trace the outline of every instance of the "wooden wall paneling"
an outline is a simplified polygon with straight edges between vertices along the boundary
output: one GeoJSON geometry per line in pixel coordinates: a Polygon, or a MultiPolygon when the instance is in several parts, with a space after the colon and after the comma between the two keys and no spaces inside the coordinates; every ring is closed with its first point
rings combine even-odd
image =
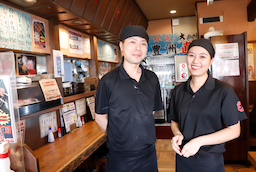
{"type": "MultiPolygon", "coordinates": [[[[49,20],[49,40],[46,41],[50,42],[50,48],[49,46],[50,51],[51,53],[53,49],[58,50],[60,49],[59,40],[58,42],[59,38],[59,25],[58,20],[53,18],[49,20]]],[[[47,74],[54,74],[53,56],[53,55],[54,54],[50,53],[51,54],[46,56],[47,68],[47,74]]]]}
{"type": "Polygon", "coordinates": [[[61,6],[66,9],[70,9],[71,5],[73,1],[74,0],[54,0],[54,2],[55,2],[61,6]]]}
{"type": "Polygon", "coordinates": [[[114,33],[114,35],[118,36],[120,35],[118,35],[122,27],[123,22],[128,12],[128,10],[131,5],[129,1],[125,1],[124,7],[122,11],[120,11],[120,15],[118,21],[118,22],[115,28],[112,28],[108,30],[112,33],[114,33]]]}
{"type": "Polygon", "coordinates": [[[88,0],[73,0],[73,3],[71,5],[70,11],[80,16],[83,16],[85,10],[88,3],[88,0]]]}
{"type": "Polygon", "coordinates": [[[115,35],[120,36],[122,30],[124,26],[129,25],[129,20],[133,12],[134,13],[135,12],[134,8],[131,4],[128,10],[127,14],[124,20],[123,21],[122,27],[121,28],[117,34],[115,35]]]}
{"type": "Polygon", "coordinates": [[[141,24],[142,16],[140,14],[137,22],[137,25],[140,25],[141,24]]]}
{"type": "Polygon", "coordinates": [[[130,3],[128,1],[122,0],[120,1],[119,1],[118,5],[115,11],[111,21],[109,25],[108,31],[113,34],[114,34],[115,30],[118,26],[118,23],[122,22],[120,23],[122,23],[124,19],[124,16],[122,15],[126,15],[128,9],[130,5],[130,3]],[[116,17],[117,13],[119,13],[118,16],[118,18],[116,17]],[[119,10],[120,12],[120,13],[118,12],[119,10]]]}
{"type": "Polygon", "coordinates": [[[95,1],[96,0],[91,0],[89,1],[83,16],[85,19],[91,22],[93,22],[93,20],[97,11],[98,7],[100,6],[101,0],[95,1]]]}
{"type": "Polygon", "coordinates": [[[131,15],[129,19],[128,20],[128,24],[132,25],[134,20],[136,16],[136,11],[135,8],[131,15]]]}
{"type": "Polygon", "coordinates": [[[140,17],[140,16],[137,12],[134,20],[133,23],[133,25],[138,25],[138,21],[140,17]]]}
{"type": "Polygon", "coordinates": [[[249,97],[249,103],[250,105],[254,105],[254,104],[256,101],[256,81],[249,81],[249,94],[250,92],[249,97]]]}
{"type": "MultiPolygon", "coordinates": [[[[110,4],[109,4],[108,8],[104,17],[104,19],[101,25],[102,28],[108,31],[109,31],[109,27],[110,27],[114,19],[114,17],[118,9],[120,9],[120,12],[123,8],[123,6],[125,1],[121,0],[120,1],[118,0],[111,0],[110,4]]],[[[116,19],[115,22],[117,23],[116,19]]]]}
{"type": "Polygon", "coordinates": [[[37,149],[39,147],[45,145],[43,144],[47,144],[47,137],[43,138],[41,138],[40,133],[39,116],[34,116],[36,117],[28,118],[25,121],[26,126],[25,127],[25,139],[24,143],[26,144],[33,150],[37,149]]]}
{"type": "Polygon", "coordinates": [[[102,23],[105,15],[107,11],[109,4],[110,0],[103,0],[100,4],[98,8],[95,16],[93,22],[95,24],[98,26],[101,26],[102,23]]]}

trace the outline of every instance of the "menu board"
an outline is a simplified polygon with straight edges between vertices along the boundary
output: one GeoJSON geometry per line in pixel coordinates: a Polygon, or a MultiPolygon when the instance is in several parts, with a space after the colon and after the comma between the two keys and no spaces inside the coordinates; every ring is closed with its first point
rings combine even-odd
{"type": "Polygon", "coordinates": [[[213,72],[213,77],[226,76],[238,76],[240,75],[239,60],[239,54],[238,43],[227,43],[225,44],[216,44],[215,47],[215,59],[212,65],[213,72]]]}
{"type": "Polygon", "coordinates": [[[78,116],[82,116],[82,115],[86,114],[86,103],[85,98],[81,98],[83,99],[79,99],[75,101],[77,114],[78,116]]]}
{"type": "Polygon", "coordinates": [[[99,40],[97,40],[97,59],[99,60],[111,62],[118,62],[117,49],[118,48],[113,45],[99,40]]]}
{"type": "Polygon", "coordinates": [[[28,14],[17,10],[7,6],[0,4],[0,48],[13,49],[17,50],[32,51],[32,39],[31,20],[31,16],[28,14]]]}
{"type": "Polygon", "coordinates": [[[52,111],[54,112],[50,112],[45,114],[40,115],[39,118],[40,129],[41,137],[42,138],[48,135],[49,129],[50,126],[53,132],[55,132],[57,131],[57,120],[56,111],[52,111]]]}
{"type": "Polygon", "coordinates": [[[62,98],[62,97],[59,90],[58,86],[55,79],[47,79],[45,80],[40,80],[39,82],[44,95],[46,101],[50,101],[55,100],[61,98],[62,98]]]}
{"type": "Polygon", "coordinates": [[[69,31],[69,51],[70,53],[79,54],[83,54],[83,46],[82,35],[79,33],[69,30],[68,33],[69,31]]]}

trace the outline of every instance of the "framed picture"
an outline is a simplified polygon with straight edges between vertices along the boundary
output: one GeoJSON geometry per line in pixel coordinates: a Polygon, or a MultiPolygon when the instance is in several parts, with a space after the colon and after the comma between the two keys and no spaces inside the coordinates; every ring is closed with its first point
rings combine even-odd
{"type": "Polygon", "coordinates": [[[36,67],[36,56],[30,55],[20,54],[16,54],[17,65],[18,75],[35,75],[37,74],[36,67]]]}

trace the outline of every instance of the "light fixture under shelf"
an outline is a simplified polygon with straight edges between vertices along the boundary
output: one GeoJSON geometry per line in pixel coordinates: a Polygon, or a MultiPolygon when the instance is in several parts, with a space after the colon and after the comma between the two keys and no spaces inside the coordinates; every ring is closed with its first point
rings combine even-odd
{"type": "Polygon", "coordinates": [[[34,4],[38,2],[38,0],[20,0],[25,3],[34,4]]]}

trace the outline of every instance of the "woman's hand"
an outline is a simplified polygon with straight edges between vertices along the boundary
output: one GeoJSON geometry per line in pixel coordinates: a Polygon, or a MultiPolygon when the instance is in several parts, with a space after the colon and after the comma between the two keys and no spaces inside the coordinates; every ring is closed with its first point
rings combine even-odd
{"type": "Polygon", "coordinates": [[[183,146],[183,148],[181,152],[181,153],[184,157],[189,158],[191,156],[195,155],[199,150],[201,146],[201,145],[197,139],[195,139],[197,138],[193,139],[183,146]]]}
{"type": "Polygon", "coordinates": [[[172,147],[176,153],[180,155],[181,157],[182,155],[180,146],[182,143],[183,138],[184,138],[182,134],[177,134],[179,135],[175,135],[172,139],[171,141],[172,143],[172,147]]]}

